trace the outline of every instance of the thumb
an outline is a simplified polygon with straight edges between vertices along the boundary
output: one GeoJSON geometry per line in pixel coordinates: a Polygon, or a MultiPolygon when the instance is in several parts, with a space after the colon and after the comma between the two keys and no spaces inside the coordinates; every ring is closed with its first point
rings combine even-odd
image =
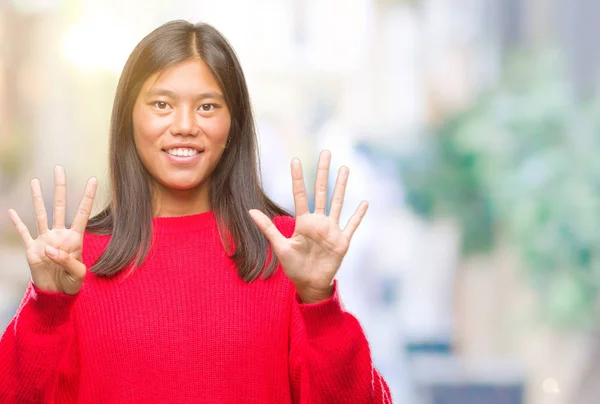
{"type": "Polygon", "coordinates": [[[86,269],[84,264],[75,258],[65,251],[61,250],[49,245],[46,245],[45,250],[46,256],[51,260],[60,266],[72,277],[76,280],[81,280],[85,277],[86,269]]]}
{"type": "Polygon", "coordinates": [[[277,228],[273,222],[262,212],[256,209],[250,209],[249,213],[251,217],[259,228],[276,250],[286,242],[286,239],[277,228]]]}

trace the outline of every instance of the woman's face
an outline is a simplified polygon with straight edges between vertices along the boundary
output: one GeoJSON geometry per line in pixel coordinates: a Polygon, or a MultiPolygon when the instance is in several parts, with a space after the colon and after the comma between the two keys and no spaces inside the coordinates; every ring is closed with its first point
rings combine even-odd
{"type": "Polygon", "coordinates": [[[149,172],[156,181],[159,191],[191,190],[207,196],[210,176],[222,156],[231,125],[231,117],[222,92],[215,78],[206,64],[200,59],[190,59],[153,75],[144,83],[133,108],[133,127],[135,144],[141,160],[149,172]]]}

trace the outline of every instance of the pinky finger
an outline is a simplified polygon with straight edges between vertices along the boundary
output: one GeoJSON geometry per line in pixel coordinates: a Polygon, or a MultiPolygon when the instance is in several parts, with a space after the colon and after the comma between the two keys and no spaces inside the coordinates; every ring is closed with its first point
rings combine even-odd
{"type": "Polygon", "coordinates": [[[22,240],[26,249],[28,249],[30,245],[34,242],[33,238],[32,238],[28,229],[14,209],[8,209],[8,213],[22,240]]]}
{"type": "Polygon", "coordinates": [[[350,241],[354,233],[360,224],[368,208],[368,202],[363,201],[349,220],[346,226],[343,231],[343,232],[350,241]]]}

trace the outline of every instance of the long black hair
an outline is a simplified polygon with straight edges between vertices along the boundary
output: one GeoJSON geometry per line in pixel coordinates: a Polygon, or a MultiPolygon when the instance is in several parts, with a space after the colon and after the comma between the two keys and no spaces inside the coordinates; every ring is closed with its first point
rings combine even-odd
{"type": "Polygon", "coordinates": [[[110,234],[111,238],[107,248],[90,270],[101,276],[114,276],[133,262],[133,268],[139,266],[146,257],[151,245],[153,208],[152,179],[137,153],[133,136],[133,107],[143,85],[151,75],[191,58],[201,58],[211,70],[220,86],[231,114],[229,143],[211,176],[210,198],[223,244],[230,257],[235,260],[241,278],[248,282],[257,278],[264,268],[264,277],[269,277],[278,264],[276,256],[269,257],[268,241],[250,217],[247,210],[254,208],[260,209],[270,217],[291,214],[266,197],[260,182],[256,129],[245,78],[236,54],[224,36],[212,26],[202,23],[195,24],[178,20],[164,24],[143,38],[128,58],[117,87],[112,113],[110,132],[110,202],[100,213],[89,220],[87,231],[94,234],[110,234]]]}

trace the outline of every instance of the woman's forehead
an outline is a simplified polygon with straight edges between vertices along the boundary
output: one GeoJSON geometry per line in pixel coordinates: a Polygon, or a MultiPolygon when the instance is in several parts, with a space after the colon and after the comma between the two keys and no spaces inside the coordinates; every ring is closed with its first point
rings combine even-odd
{"type": "Polygon", "coordinates": [[[168,67],[151,75],[144,84],[142,90],[145,94],[154,95],[175,96],[192,95],[195,97],[201,95],[205,98],[209,96],[218,96],[222,97],[222,92],[216,79],[210,69],[202,59],[198,58],[192,58],[168,67]]]}

